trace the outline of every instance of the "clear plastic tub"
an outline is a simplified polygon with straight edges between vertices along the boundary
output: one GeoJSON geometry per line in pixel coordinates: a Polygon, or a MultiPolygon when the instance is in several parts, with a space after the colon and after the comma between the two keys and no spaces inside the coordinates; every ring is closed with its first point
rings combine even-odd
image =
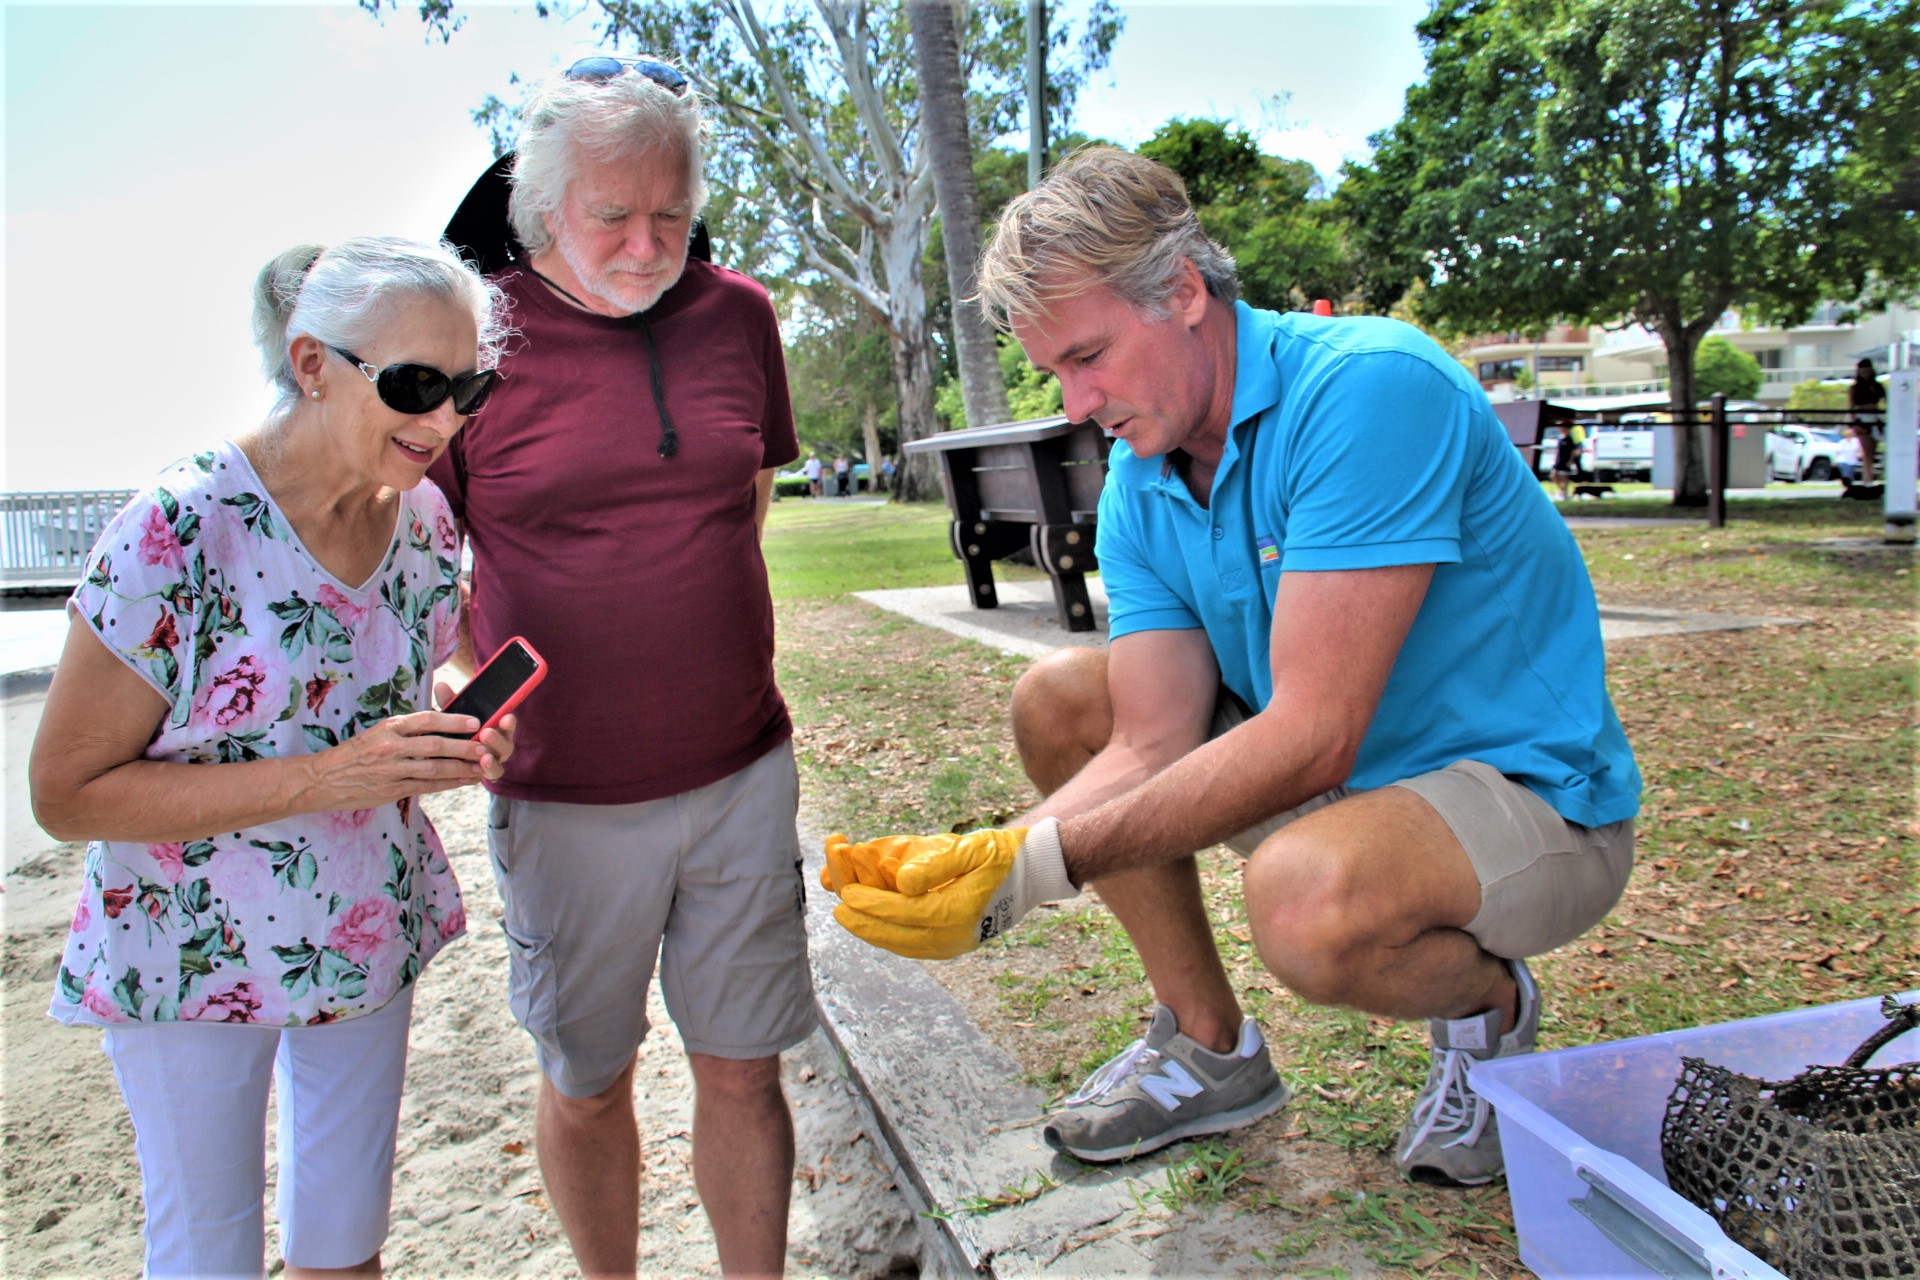
{"type": "MultiPolygon", "coordinates": [[[[1780,1081],[1815,1063],[1837,1064],[1883,1024],[1878,997],[1735,1022],[1487,1062],[1473,1067],[1469,1082],[1496,1108],[1522,1260],[1542,1277],[1665,1277],[1676,1280],[1786,1280],[1778,1272],[1727,1238],[1708,1215],[1667,1188],[1660,1150],[1661,1121],[1684,1055],[1698,1057],[1756,1077],[1780,1081]]],[[[1875,1066],[1920,1059],[1920,1029],[1894,1040],[1873,1059],[1875,1066]]]]}

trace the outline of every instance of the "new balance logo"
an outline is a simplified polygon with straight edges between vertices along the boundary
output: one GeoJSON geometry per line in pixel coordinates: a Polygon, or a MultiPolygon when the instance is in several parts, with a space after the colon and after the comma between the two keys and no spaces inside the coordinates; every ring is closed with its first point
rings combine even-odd
{"type": "Polygon", "coordinates": [[[1168,1111],[1176,1111],[1183,1099],[1198,1096],[1204,1087],[1180,1062],[1168,1059],[1161,1073],[1144,1075],[1139,1078],[1138,1087],[1168,1111]]]}

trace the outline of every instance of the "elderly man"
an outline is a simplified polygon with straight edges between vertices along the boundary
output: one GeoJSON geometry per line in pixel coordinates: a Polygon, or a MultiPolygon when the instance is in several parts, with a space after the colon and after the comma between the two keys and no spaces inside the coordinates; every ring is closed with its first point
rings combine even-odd
{"type": "Polygon", "coordinates": [[[979,271],[980,293],[1038,367],[1060,379],[1069,418],[1096,421],[1115,438],[1099,512],[1097,552],[1112,610],[1108,650],[1065,649],[1031,668],[1014,691],[1014,732],[1025,768],[1047,798],[1013,829],[831,845],[827,877],[842,925],[877,945],[926,958],[957,954],[1003,932],[1031,906],[1093,884],[1135,941],[1159,1004],[1145,1037],[1093,1075],[1046,1127],[1047,1142],[1086,1161],[1119,1160],[1189,1136],[1246,1126],[1286,1102],[1258,1026],[1243,1017],[1214,946],[1193,854],[1219,841],[1245,853],[1245,906],[1263,962],[1305,1000],[1430,1022],[1433,1066],[1394,1154],[1414,1179],[1481,1184],[1502,1169],[1493,1115],[1465,1084],[1471,1062],[1533,1049],[1541,1002],[1523,959],[1563,945],[1603,918],[1629,876],[1640,777],[1606,691],[1597,606],[1578,550],[1469,376],[1429,338],[1394,320],[1265,313],[1237,301],[1232,259],[1202,233],[1177,176],[1145,159],[1104,147],[1081,153],[1006,209],[979,271]]]}
{"type": "Polygon", "coordinates": [[[593,57],[537,89],[524,113],[509,210],[523,259],[498,274],[516,327],[495,399],[432,472],[467,528],[475,557],[470,622],[479,654],[524,635],[551,665],[546,685],[522,709],[519,753],[492,792],[490,848],[505,907],[513,1012],[535,1041],[542,1073],[535,1134],[545,1185],[585,1274],[632,1275],[636,1268],[640,1151],[632,1077],[657,952],[663,998],[688,1050],[695,1087],[693,1170],[727,1275],[778,1274],[783,1266],[794,1140],[777,1057],[815,1027],[795,825],[797,783],[787,711],[774,680],[772,606],[759,541],[776,467],[798,456],[779,333],[767,293],[751,279],[688,257],[689,235],[703,195],[700,106],[683,73],[657,60],[593,57]]]}

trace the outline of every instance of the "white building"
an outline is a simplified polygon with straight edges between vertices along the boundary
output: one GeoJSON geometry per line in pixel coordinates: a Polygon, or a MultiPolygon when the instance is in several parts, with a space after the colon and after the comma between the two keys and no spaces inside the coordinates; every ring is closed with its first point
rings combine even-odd
{"type": "MultiPolygon", "coordinates": [[[[1456,353],[1495,401],[1544,395],[1637,396],[1668,390],[1667,353],[1659,339],[1639,324],[1618,329],[1556,325],[1545,330],[1538,340],[1519,334],[1484,335],[1467,341],[1456,353]]],[[[1920,366],[1920,308],[1902,305],[1842,323],[1842,305],[1824,303],[1806,323],[1785,330],[1745,322],[1737,311],[1728,311],[1710,333],[1753,355],[1763,369],[1764,382],[1756,398],[1770,404],[1783,404],[1797,381],[1851,379],[1860,358],[1872,359],[1879,372],[1920,366]]]]}

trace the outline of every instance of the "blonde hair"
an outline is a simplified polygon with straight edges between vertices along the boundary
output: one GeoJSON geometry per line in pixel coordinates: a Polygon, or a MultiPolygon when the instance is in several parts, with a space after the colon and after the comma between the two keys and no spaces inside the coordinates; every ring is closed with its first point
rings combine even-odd
{"type": "Polygon", "coordinates": [[[1233,257],[1203,231],[1179,176],[1159,163],[1117,148],[1096,145],[1073,153],[1036,187],[1016,198],[1003,210],[978,268],[976,296],[998,329],[1008,330],[1013,319],[1037,316],[1050,300],[1105,286],[1146,318],[1165,319],[1183,261],[1192,261],[1211,295],[1232,303],[1239,296],[1233,257]]]}

